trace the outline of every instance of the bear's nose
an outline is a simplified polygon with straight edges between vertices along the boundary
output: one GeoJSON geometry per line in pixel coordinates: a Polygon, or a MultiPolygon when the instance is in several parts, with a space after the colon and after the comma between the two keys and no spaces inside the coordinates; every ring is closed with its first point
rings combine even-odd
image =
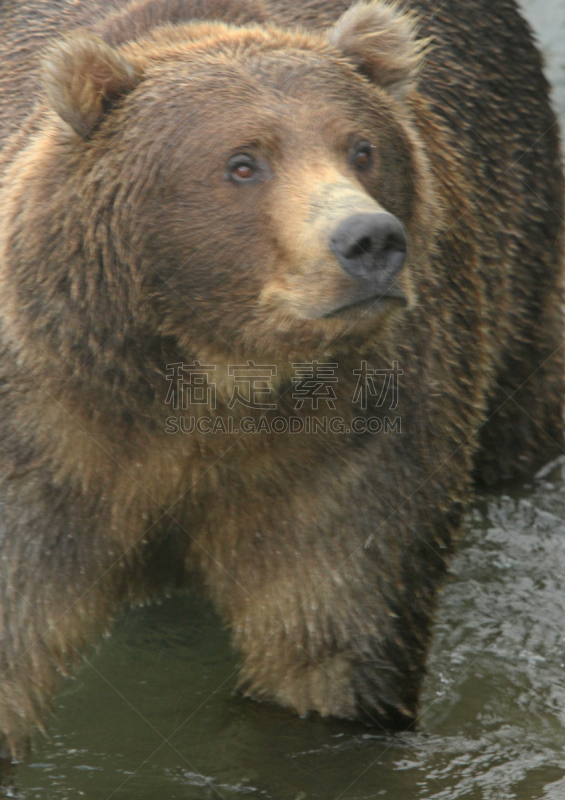
{"type": "Polygon", "coordinates": [[[345,219],[336,228],[330,238],[330,248],[335,254],[341,266],[347,274],[358,280],[367,279],[375,282],[390,281],[401,269],[406,258],[407,242],[405,231],[401,222],[391,214],[383,212],[355,214],[345,219]]]}

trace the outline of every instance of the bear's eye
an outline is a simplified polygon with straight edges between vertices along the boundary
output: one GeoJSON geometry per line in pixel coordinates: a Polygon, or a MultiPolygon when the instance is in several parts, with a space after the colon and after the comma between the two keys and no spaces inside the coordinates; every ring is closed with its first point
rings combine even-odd
{"type": "Polygon", "coordinates": [[[368,142],[364,141],[359,143],[353,148],[352,158],[353,166],[360,170],[367,170],[372,164],[373,159],[372,154],[372,145],[368,142]]]}
{"type": "Polygon", "coordinates": [[[257,176],[259,171],[257,165],[251,157],[244,154],[239,154],[228,161],[228,175],[230,179],[237,183],[245,183],[253,181],[257,176]]]}

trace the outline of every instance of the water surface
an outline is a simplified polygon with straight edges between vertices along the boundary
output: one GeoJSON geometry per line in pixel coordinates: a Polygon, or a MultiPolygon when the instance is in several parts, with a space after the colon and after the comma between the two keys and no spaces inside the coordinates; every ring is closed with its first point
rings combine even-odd
{"type": "Polygon", "coordinates": [[[196,598],[176,598],[146,609],[125,611],[110,641],[78,671],[78,677],[57,697],[58,717],[51,727],[52,741],[39,741],[31,762],[19,771],[23,798],[108,798],[139,800],[264,797],[285,800],[343,799],[446,800],[564,800],[565,784],[565,457],[530,486],[509,494],[480,496],[469,514],[447,588],[443,594],[422,704],[421,730],[416,734],[380,735],[369,729],[316,719],[301,720],[274,706],[242,700],[234,692],[236,663],[228,645],[228,638],[208,604],[196,598]]]}

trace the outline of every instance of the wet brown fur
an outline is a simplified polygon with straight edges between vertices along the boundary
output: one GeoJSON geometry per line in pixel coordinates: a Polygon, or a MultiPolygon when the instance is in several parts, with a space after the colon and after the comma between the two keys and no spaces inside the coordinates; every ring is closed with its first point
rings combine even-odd
{"type": "Polygon", "coordinates": [[[119,606],[182,588],[196,572],[228,622],[242,657],[241,686],[253,696],[275,700],[299,712],[371,719],[382,726],[409,727],[414,721],[437,591],[475,472],[484,481],[524,475],[562,450],[561,187],[557,132],[536,50],[511,0],[467,2],[448,14],[425,0],[372,7],[380,36],[367,35],[367,8],[352,11],[331,28],[349,4],[324,0],[303,3],[158,0],[133,3],[28,1],[4,4],[0,13],[0,196],[1,465],[0,724],[8,751],[21,758],[33,724],[42,724],[57,678],[108,625],[119,606]],[[394,357],[400,361],[402,435],[167,435],[166,365],[197,360],[217,366],[218,407],[213,415],[260,416],[250,409],[228,410],[230,363],[277,364],[278,410],[264,416],[294,416],[290,365],[317,358],[341,365],[336,414],[348,421],[362,412],[351,403],[360,360],[388,368],[394,357]],[[410,256],[399,282],[410,304],[402,314],[395,305],[373,317],[324,318],[327,306],[352,290],[324,242],[335,221],[347,214],[383,208],[402,220],[410,237],[410,256]],[[249,141],[260,141],[274,178],[246,196],[222,178],[226,156],[249,141]],[[352,176],[343,143],[358,130],[375,141],[375,176],[352,176]],[[43,90],[36,50],[56,34],[64,39],[43,51],[43,90]]]}

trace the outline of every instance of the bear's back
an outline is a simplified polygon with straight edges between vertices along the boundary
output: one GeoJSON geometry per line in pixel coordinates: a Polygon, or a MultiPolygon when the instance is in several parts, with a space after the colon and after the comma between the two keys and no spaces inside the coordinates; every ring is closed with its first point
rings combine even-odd
{"type": "Polygon", "coordinates": [[[0,149],[11,134],[19,130],[36,102],[40,91],[39,70],[39,56],[46,43],[55,37],[60,37],[73,28],[94,25],[107,13],[124,4],[118,0],[95,2],[91,0],[6,0],[0,4],[0,149]]]}
{"type": "Polygon", "coordinates": [[[24,128],[23,135],[27,135],[33,128],[33,119],[25,126],[25,121],[41,95],[40,77],[40,56],[49,40],[62,37],[71,30],[82,27],[94,29],[101,37],[114,46],[142,36],[158,25],[183,23],[192,20],[218,20],[241,24],[266,21],[267,15],[262,0],[161,0],[139,0],[133,3],[126,0],[6,0],[0,4],[0,151],[10,136],[24,128]]]}

